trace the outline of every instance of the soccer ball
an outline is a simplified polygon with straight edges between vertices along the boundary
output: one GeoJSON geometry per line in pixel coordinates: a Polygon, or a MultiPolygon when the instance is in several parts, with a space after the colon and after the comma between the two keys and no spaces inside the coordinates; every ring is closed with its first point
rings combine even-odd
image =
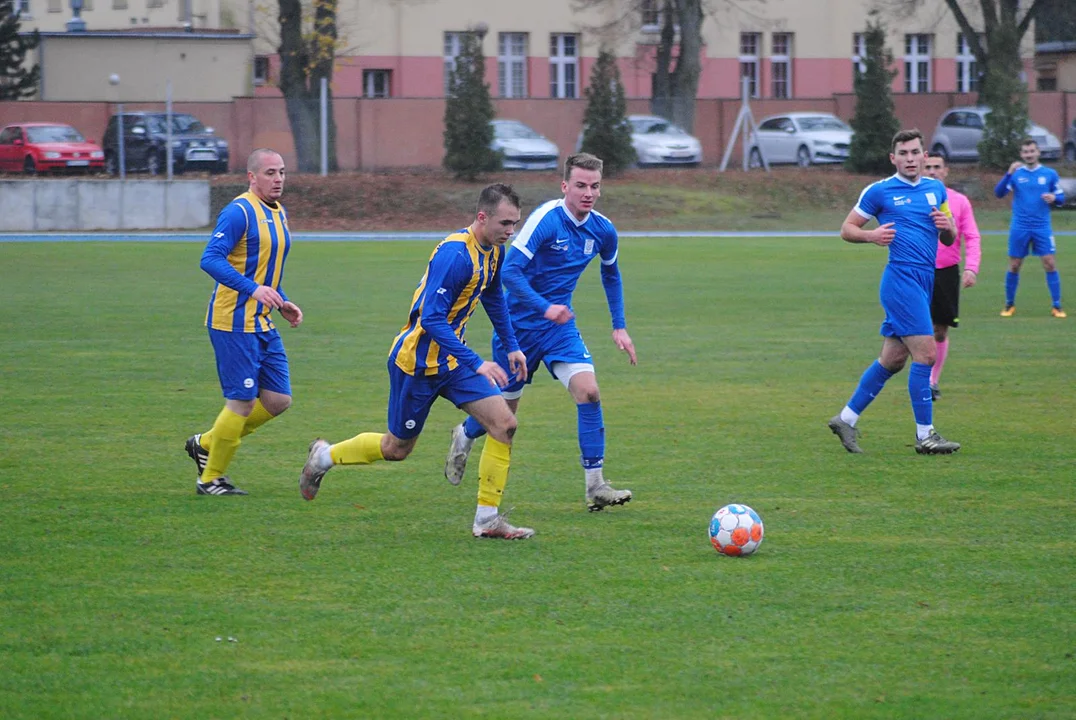
{"type": "Polygon", "coordinates": [[[719,553],[732,556],[746,556],[755,552],[763,540],[764,532],[763,523],[759,515],[750,507],[740,504],[729,504],[719,509],[710,520],[709,531],[711,544],[719,553]]]}

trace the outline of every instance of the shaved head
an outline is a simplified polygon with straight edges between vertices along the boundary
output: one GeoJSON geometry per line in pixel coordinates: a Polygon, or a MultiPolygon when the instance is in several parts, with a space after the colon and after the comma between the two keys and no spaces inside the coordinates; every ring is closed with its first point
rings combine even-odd
{"type": "Polygon", "coordinates": [[[268,148],[258,148],[251,152],[248,158],[247,167],[247,171],[255,174],[268,162],[281,156],[275,151],[268,148]]]}

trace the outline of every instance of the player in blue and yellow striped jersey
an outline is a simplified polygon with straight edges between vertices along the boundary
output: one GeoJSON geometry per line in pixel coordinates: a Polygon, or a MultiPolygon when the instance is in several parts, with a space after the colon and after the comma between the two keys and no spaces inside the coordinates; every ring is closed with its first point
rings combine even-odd
{"type": "Polygon", "coordinates": [[[298,483],[304,499],[313,500],[327,471],[337,464],[368,464],[379,460],[401,461],[412,452],[435,400],[443,396],[476,419],[491,435],[480,460],[478,503],[472,530],[475,537],[518,539],[532,537],[534,530],[510,525],[498,511],[508,477],[512,439],[517,423],[500,391],[510,380],[504,368],[494,362],[484,360],[464,343],[466,325],[480,302],[508,350],[506,367],[519,379],[526,379],[527,363],[514,334],[501,284],[501,270],[505,253],[504,246],[513,235],[521,217],[519,197],[509,185],[493,184],[481,190],[474,223],[444,239],[433,252],[412,299],[407,322],[393,342],[388,359],[390,386],[388,409],[388,433],[367,432],[333,445],[319,438],[312,443],[298,483]]]}
{"type": "Polygon", "coordinates": [[[892,376],[900,372],[911,357],[908,387],[916,428],[916,452],[922,454],[949,454],[959,450],[960,444],[944,439],[934,428],[930,375],[936,356],[931,306],[938,242],[949,247],[956,238],[944,183],[922,175],[925,157],[919,130],[904,130],[894,135],[889,156],[897,171],[895,175],[866,187],[841,227],[841,239],[851,243],[870,243],[889,248],[889,258],[881,279],[879,295],[886,316],[881,326],[883,345],[879,357],[864,372],[855,391],[841,412],[829,420],[828,426],[848,452],[859,453],[856,425],[860,415],[873,400],[892,376]],[[865,226],[873,218],[879,226],[867,231],[865,226]]]}
{"type": "Polygon", "coordinates": [[[286,213],[279,201],[284,189],[285,169],[281,155],[263,147],[252,152],[247,164],[249,189],[223,209],[201,259],[201,268],[216,281],[209,303],[206,321],[226,404],[210,430],[188,438],[185,449],[198,467],[197,493],[212,495],[246,495],[225,474],[242,438],[287,409],[291,403],[289,368],[284,346],[270,315],[274,309],[294,328],[303,321],[302,310],[288,299],[281,286],[285,262],[291,245],[286,213]]]}

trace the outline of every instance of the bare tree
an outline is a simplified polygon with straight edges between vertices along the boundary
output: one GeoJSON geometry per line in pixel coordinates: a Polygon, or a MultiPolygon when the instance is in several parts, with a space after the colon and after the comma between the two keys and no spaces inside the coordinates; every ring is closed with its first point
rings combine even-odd
{"type": "Polygon", "coordinates": [[[337,169],[331,86],[337,41],[337,0],[314,0],[312,28],[304,32],[304,8],[301,0],[279,0],[280,47],[279,52],[281,63],[279,87],[285,98],[286,110],[294,141],[300,171],[309,172],[318,170],[320,151],[320,80],[325,77],[329,83],[328,122],[328,152],[330,169],[337,169]]]}

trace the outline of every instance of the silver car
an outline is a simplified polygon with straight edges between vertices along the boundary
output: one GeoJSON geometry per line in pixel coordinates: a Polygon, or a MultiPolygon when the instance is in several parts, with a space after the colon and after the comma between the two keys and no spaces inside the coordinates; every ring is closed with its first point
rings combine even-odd
{"type": "Polygon", "coordinates": [[[1076,162],[1076,120],[1075,118],[1067,130],[1064,151],[1064,155],[1067,161],[1072,162],[1076,162]]]}
{"type": "MultiPolygon", "coordinates": [[[[986,116],[991,112],[990,108],[981,106],[954,107],[940,117],[929,145],[931,154],[940,155],[949,160],[960,160],[977,161],[979,157],[978,144],[982,137],[986,116]]],[[[1026,134],[1035,139],[1039,147],[1041,160],[1056,160],[1061,157],[1062,147],[1058,138],[1040,125],[1030,124],[1026,134]]]]}
{"type": "Polygon", "coordinates": [[[763,153],[767,162],[773,164],[794,163],[804,168],[817,163],[841,163],[847,159],[853,130],[839,118],[829,113],[805,112],[793,112],[763,118],[759,123],[757,132],[752,135],[749,153],[749,165],[754,168],[761,167],[763,153]]]}
{"type": "Polygon", "coordinates": [[[632,130],[632,143],[637,155],[638,166],[683,164],[690,165],[697,165],[702,162],[703,155],[700,141],[682,128],[661,117],[645,115],[632,115],[627,118],[632,130]]]}
{"type": "Polygon", "coordinates": [[[492,148],[501,152],[503,158],[502,167],[507,170],[540,170],[557,169],[559,165],[559,148],[551,141],[520,121],[507,119],[498,119],[491,122],[494,132],[494,138],[491,144],[492,148]]]}

